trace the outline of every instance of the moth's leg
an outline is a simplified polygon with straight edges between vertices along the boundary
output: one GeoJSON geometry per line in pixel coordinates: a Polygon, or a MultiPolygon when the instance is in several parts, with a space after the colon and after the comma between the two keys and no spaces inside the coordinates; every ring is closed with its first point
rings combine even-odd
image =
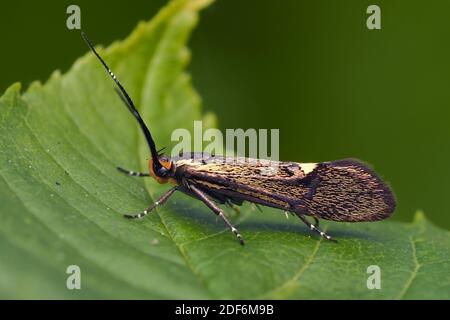
{"type": "Polygon", "coordinates": [[[151,176],[147,173],[144,173],[136,172],[124,169],[125,168],[117,167],[118,171],[119,171],[125,174],[132,176],[144,177],[148,177],[151,176]]]}
{"type": "Polygon", "coordinates": [[[174,187],[170,189],[165,193],[154,203],[152,205],[142,212],[137,214],[125,214],[124,217],[130,219],[139,219],[143,218],[158,206],[164,204],[169,198],[177,189],[177,187],[174,187]]]}
{"type": "MultiPolygon", "coordinates": [[[[322,237],[326,238],[328,240],[332,241],[337,242],[337,241],[318,228],[317,226],[311,223],[306,219],[305,215],[300,213],[296,213],[296,214],[308,227],[311,230],[317,233],[322,237]]],[[[318,218],[314,217],[315,221],[316,219],[318,218]]]]}
{"type": "Polygon", "coordinates": [[[314,225],[317,229],[319,226],[319,219],[315,216],[313,216],[314,221],[315,223],[314,225]]]}
{"type": "Polygon", "coordinates": [[[252,209],[253,211],[257,209],[258,211],[262,213],[263,212],[259,204],[255,203],[251,203],[252,209]]]}
{"type": "Polygon", "coordinates": [[[244,241],[242,237],[238,231],[229,221],[221,209],[203,193],[203,192],[193,185],[189,185],[190,190],[202,201],[217,215],[222,218],[222,219],[227,225],[230,229],[235,235],[238,239],[241,245],[244,245],[244,241]]]}
{"type": "Polygon", "coordinates": [[[240,208],[238,206],[231,202],[231,200],[227,200],[226,204],[232,209],[233,209],[236,215],[236,216],[240,215],[240,208]]]}
{"type": "Polygon", "coordinates": [[[289,219],[289,212],[287,211],[283,211],[286,217],[286,219],[289,219]]]}

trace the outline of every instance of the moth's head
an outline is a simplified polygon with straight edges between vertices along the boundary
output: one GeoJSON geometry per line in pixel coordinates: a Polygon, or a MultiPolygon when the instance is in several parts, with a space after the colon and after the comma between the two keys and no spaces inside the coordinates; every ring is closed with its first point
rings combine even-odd
{"type": "Polygon", "coordinates": [[[167,183],[172,178],[172,182],[176,182],[174,178],[175,167],[172,161],[167,157],[158,153],[155,143],[149,130],[130,97],[117,78],[113,73],[104,60],[100,56],[87,36],[84,32],[80,33],[90,48],[109,74],[117,86],[117,92],[125,104],[128,109],[132,114],[141,128],[142,131],[145,137],[151,153],[152,160],[149,161],[149,170],[151,175],[160,183],[167,183]]]}
{"type": "Polygon", "coordinates": [[[158,183],[163,184],[170,182],[173,180],[173,175],[175,171],[175,166],[171,159],[164,155],[160,155],[158,159],[161,166],[158,171],[158,169],[154,164],[153,159],[149,159],[149,172],[150,174],[158,183]]]}

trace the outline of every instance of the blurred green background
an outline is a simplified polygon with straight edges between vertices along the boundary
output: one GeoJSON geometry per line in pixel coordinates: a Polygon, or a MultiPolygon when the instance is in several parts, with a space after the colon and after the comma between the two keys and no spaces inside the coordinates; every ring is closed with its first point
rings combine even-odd
{"type": "MultiPolygon", "coordinates": [[[[450,33],[450,0],[420,1],[340,1],[294,0],[274,1],[252,0],[219,0],[203,12],[201,21],[190,42],[193,55],[189,68],[196,88],[202,97],[204,109],[217,113],[220,128],[280,128],[280,159],[304,162],[315,162],[355,156],[370,163],[393,187],[398,197],[398,209],[393,219],[409,221],[417,209],[423,209],[429,218],[439,226],[450,229],[450,203],[444,199],[450,194],[450,33]],[[366,9],[371,3],[381,6],[382,30],[368,30],[366,26],[366,9]]],[[[12,82],[21,81],[26,86],[35,79],[45,81],[54,69],[67,70],[75,59],[86,52],[87,48],[77,32],[67,30],[65,26],[67,5],[78,4],[81,8],[82,26],[96,43],[106,45],[114,40],[124,38],[139,21],[151,18],[166,1],[42,1],[36,2],[18,0],[2,4],[0,15],[2,46],[0,53],[0,89],[2,93],[12,82]]]]}

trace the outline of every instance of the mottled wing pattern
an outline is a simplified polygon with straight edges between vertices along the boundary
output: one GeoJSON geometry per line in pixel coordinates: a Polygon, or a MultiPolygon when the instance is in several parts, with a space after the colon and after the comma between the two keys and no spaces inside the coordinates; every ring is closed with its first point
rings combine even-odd
{"type": "Polygon", "coordinates": [[[309,176],[314,185],[311,198],[306,197],[303,202],[307,211],[321,218],[337,221],[346,221],[350,222],[367,221],[375,221],[384,219],[390,216],[395,210],[396,202],[393,194],[389,187],[367,166],[356,160],[342,160],[324,163],[319,164],[315,170],[311,172],[309,176]]]}
{"type": "Polygon", "coordinates": [[[301,169],[297,163],[283,162],[277,162],[244,158],[205,157],[202,159],[183,159],[174,161],[180,176],[192,183],[201,187],[203,191],[208,192],[219,193],[234,199],[241,199],[265,205],[271,206],[288,210],[290,207],[290,201],[294,201],[304,195],[309,190],[301,186],[300,182],[306,177],[306,173],[301,169]]]}
{"type": "Polygon", "coordinates": [[[245,158],[231,158],[214,156],[188,157],[174,159],[179,177],[193,183],[214,198],[230,198],[235,204],[244,200],[285,210],[308,214],[325,219],[337,221],[370,221],[384,219],[392,213],[395,207],[395,201],[392,193],[387,185],[371,170],[357,160],[343,160],[331,162],[311,163],[282,162],[245,158]]]}

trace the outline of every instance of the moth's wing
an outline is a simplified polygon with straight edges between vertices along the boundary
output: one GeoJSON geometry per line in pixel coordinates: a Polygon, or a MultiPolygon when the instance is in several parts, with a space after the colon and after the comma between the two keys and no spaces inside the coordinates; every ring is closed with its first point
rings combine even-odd
{"type": "Polygon", "coordinates": [[[244,200],[286,210],[299,212],[330,220],[354,222],[361,221],[372,221],[384,219],[391,215],[395,208],[395,198],[388,185],[383,182],[372,169],[358,160],[350,159],[319,163],[278,162],[245,158],[232,158],[214,157],[201,160],[193,160],[175,163],[181,168],[181,175],[195,184],[207,193],[216,194],[237,200],[244,200]]]}
{"type": "Polygon", "coordinates": [[[354,222],[363,221],[374,221],[384,219],[388,217],[394,212],[396,204],[395,197],[389,186],[371,169],[366,165],[358,160],[352,159],[346,159],[337,161],[321,163],[309,173],[305,179],[308,180],[309,194],[299,202],[299,206],[304,207],[305,210],[318,217],[330,220],[354,222]]]}
{"type": "Polygon", "coordinates": [[[214,198],[214,194],[227,197],[235,203],[242,203],[242,201],[248,201],[285,210],[291,210],[294,203],[306,193],[309,189],[301,185],[303,179],[314,166],[313,164],[304,164],[303,169],[298,163],[290,162],[282,162],[244,158],[236,158],[210,157],[212,158],[194,159],[184,159],[176,160],[175,163],[180,178],[182,177],[202,189],[205,193],[210,193],[214,198]]]}
{"type": "MultiPolygon", "coordinates": [[[[221,156],[215,156],[203,153],[188,153],[178,157],[172,158],[177,169],[178,181],[187,180],[190,184],[194,184],[215,201],[221,204],[232,204],[240,206],[244,200],[240,198],[233,197],[232,194],[223,193],[220,185],[208,183],[208,179],[204,179],[205,174],[208,177],[213,178],[222,174],[219,170],[218,164],[222,165],[222,164],[226,163],[226,158],[221,156]]],[[[196,195],[185,186],[181,185],[179,190],[192,196],[196,197],[196,195]]]]}

